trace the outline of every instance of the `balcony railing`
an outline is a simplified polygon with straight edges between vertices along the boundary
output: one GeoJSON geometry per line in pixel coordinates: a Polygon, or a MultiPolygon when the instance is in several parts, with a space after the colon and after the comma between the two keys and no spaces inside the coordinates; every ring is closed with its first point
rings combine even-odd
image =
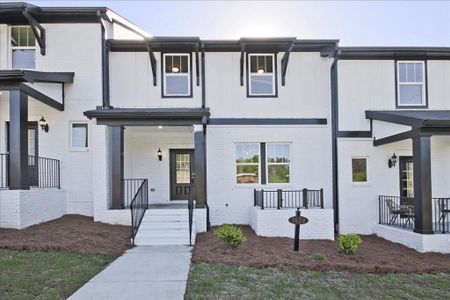
{"type": "MultiPolygon", "coordinates": [[[[48,158],[44,157],[28,156],[28,170],[29,186],[35,188],[60,188],[60,161],[56,159],[48,158]]],[[[9,188],[9,154],[0,154],[0,189],[5,189],[9,188]]]]}
{"type": "Polygon", "coordinates": [[[262,209],[269,208],[274,208],[278,209],[285,208],[324,208],[323,193],[323,189],[315,190],[305,189],[299,190],[284,190],[280,189],[274,190],[254,190],[254,206],[258,206],[262,209]]]}
{"type": "MultiPolygon", "coordinates": [[[[414,229],[415,213],[415,203],[414,198],[381,195],[379,198],[379,224],[388,225],[410,230],[414,229]]],[[[450,233],[450,198],[432,198],[432,211],[433,229],[435,233],[450,233]]]]}

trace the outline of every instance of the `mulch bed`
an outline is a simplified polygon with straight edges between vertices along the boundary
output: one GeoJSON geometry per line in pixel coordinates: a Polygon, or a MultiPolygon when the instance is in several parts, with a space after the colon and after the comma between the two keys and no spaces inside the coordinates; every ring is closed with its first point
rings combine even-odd
{"type": "Polygon", "coordinates": [[[105,223],[94,222],[93,218],[79,215],[66,215],[58,219],[32,226],[22,230],[10,229],[0,229],[0,248],[15,250],[48,251],[64,251],[85,254],[102,254],[116,256],[121,255],[126,249],[131,248],[130,239],[130,226],[103,224],[105,223]]]}
{"type": "Polygon", "coordinates": [[[405,246],[388,241],[372,235],[362,236],[363,242],[354,255],[346,255],[338,252],[338,241],[316,240],[300,240],[300,252],[293,252],[293,239],[285,238],[272,238],[256,236],[253,230],[247,226],[241,226],[247,240],[234,249],[229,248],[226,244],[215,237],[212,232],[197,234],[192,262],[197,263],[219,263],[255,267],[272,267],[287,270],[295,269],[300,270],[335,271],[378,273],[427,273],[450,272],[450,255],[435,253],[420,253],[405,246]],[[313,256],[318,253],[326,255],[327,259],[321,262],[317,261],[313,256]]]}

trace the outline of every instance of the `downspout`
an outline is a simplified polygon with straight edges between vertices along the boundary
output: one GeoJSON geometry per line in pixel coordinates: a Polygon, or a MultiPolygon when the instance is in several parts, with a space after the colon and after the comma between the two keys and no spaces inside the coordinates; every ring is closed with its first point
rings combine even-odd
{"type": "Polygon", "coordinates": [[[101,27],[102,59],[102,109],[108,109],[113,107],[110,104],[110,92],[109,71],[109,54],[110,52],[109,45],[106,39],[106,27],[104,21],[107,17],[103,15],[99,10],[97,13],[101,27]]]}

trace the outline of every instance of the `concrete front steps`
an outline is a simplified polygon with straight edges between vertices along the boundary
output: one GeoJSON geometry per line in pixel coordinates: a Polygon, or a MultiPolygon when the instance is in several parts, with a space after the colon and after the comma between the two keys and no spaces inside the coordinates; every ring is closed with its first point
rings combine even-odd
{"type": "MultiPolygon", "coordinates": [[[[174,245],[189,245],[189,219],[187,205],[182,208],[151,208],[147,209],[135,238],[135,245],[138,246],[174,245]]],[[[196,231],[195,227],[195,223],[193,220],[192,239],[192,246],[195,242],[195,235],[196,231]]]]}

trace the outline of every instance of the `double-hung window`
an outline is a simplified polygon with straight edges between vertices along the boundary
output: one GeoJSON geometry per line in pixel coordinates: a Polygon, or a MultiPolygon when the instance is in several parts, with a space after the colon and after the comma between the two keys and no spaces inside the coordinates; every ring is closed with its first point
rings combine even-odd
{"type": "Polygon", "coordinates": [[[290,183],[290,169],[291,155],[290,144],[286,143],[266,143],[267,169],[267,183],[290,183]]]}
{"type": "Polygon", "coordinates": [[[269,96],[276,96],[276,89],[275,58],[275,54],[249,54],[248,57],[249,61],[248,78],[248,96],[252,97],[269,96]]]}
{"type": "Polygon", "coordinates": [[[36,47],[36,42],[34,34],[30,26],[11,26],[11,65],[13,69],[35,69],[36,47]]]}
{"type": "Polygon", "coordinates": [[[240,143],[236,145],[236,184],[259,184],[260,157],[260,145],[257,143],[240,143]]]}
{"type": "Polygon", "coordinates": [[[419,106],[426,106],[426,102],[425,69],[425,63],[422,61],[397,61],[397,84],[398,82],[397,91],[398,92],[397,99],[397,106],[399,107],[406,106],[404,107],[419,106]]]}
{"type": "Polygon", "coordinates": [[[183,54],[163,54],[163,96],[168,97],[188,97],[192,96],[191,91],[191,69],[190,54],[185,53],[183,54]]]}

